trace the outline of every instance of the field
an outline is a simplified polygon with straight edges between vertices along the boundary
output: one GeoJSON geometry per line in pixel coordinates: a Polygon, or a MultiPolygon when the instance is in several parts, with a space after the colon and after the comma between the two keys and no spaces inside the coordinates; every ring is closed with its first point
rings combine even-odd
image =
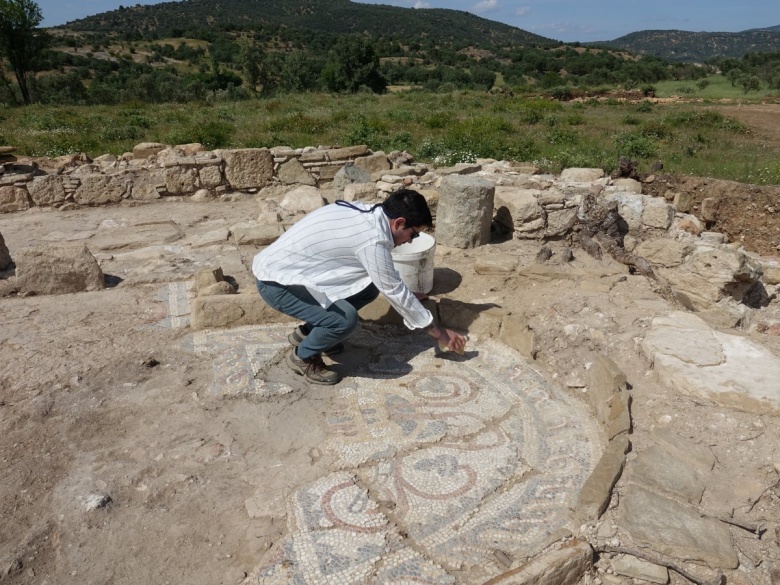
{"type": "Polygon", "coordinates": [[[557,172],[566,167],[599,167],[612,172],[622,155],[639,161],[639,172],[646,172],[659,160],[665,173],[703,176],[766,185],[780,185],[780,133],[772,131],[780,105],[760,105],[760,100],[778,102],[777,98],[745,94],[722,78],[713,78],[703,89],[684,81],[658,85],[656,100],[626,101],[611,97],[563,103],[545,98],[461,91],[440,94],[411,90],[380,95],[366,94],[348,95],[302,94],[239,102],[218,101],[193,104],[151,104],[131,103],[118,106],[63,107],[45,106],[0,109],[0,144],[14,146],[21,155],[47,158],[82,151],[93,157],[107,153],[120,154],[145,141],[176,143],[201,142],[208,148],[368,144],[373,150],[407,150],[419,160],[442,166],[486,157],[536,163],[544,171],[557,172]],[[683,85],[695,88],[694,93],[675,92],[683,85]]]}

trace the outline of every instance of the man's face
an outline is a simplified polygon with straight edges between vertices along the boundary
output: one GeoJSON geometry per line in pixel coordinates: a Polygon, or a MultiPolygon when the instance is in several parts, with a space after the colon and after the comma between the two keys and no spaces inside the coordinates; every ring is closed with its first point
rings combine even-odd
{"type": "Polygon", "coordinates": [[[406,220],[403,218],[398,218],[391,221],[391,232],[393,236],[394,246],[398,246],[409,242],[418,237],[421,232],[420,228],[406,226],[406,220]]]}

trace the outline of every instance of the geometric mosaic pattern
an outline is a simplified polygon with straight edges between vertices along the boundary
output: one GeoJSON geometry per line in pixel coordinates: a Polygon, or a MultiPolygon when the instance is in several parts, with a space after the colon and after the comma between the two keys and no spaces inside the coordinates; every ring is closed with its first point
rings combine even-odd
{"type": "Polygon", "coordinates": [[[268,398],[289,393],[293,390],[289,385],[279,382],[270,382],[264,379],[263,370],[272,362],[283,358],[290,346],[287,337],[293,327],[289,324],[239,327],[226,330],[208,330],[195,332],[190,339],[191,347],[196,353],[211,354],[214,371],[214,380],[209,392],[214,396],[236,396],[245,395],[263,398],[268,398]]]}
{"type": "MultiPolygon", "coordinates": [[[[394,335],[365,325],[347,343],[381,348],[382,358],[357,370],[334,388],[339,406],[324,416],[329,438],[323,446],[338,460],[334,472],[294,491],[287,501],[288,535],[275,545],[247,582],[269,584],[425,584],[480,583],[507,570],[506,559],[522,560],[539,552],[554,534],[570,523],[570,511],[601,450],[598,435],[585,407],[550,384],[515,352],[493,341],[471,342],[465,355],[436,353],[429,338],[422,335],[394,335]]],[[[220,365],[233,373],[221,378],[221,394],[281,392],[264,386],[263,373],[269,360],[278,360],[285,350],[289,324],[196,334],[195,349],[206,351],[233,344],[232,357],[220,365]]]]}
{"type": "Polygon", "coordinates": [[[189,283],[182,281],[178,281],[170,283],[158,291],[156,299],[158,303],[157,308],[158,313],[151,318],[154,328],[177,329],[190,326],[190,296],[189,283]]]}

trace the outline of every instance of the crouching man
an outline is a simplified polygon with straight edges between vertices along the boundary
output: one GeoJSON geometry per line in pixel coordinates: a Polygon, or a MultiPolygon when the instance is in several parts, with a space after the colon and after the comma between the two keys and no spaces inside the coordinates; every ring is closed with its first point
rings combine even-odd
{"type": "Polygon", "coordinates": [[[466,341],[462,335],[433,324],[433,317],[404,283],[394,265],[391,253],[392,248],[415,239],[423,228],[432,226],[432,217],[425,198],[417,191],[404,190],[391,194],[384,203],[369,207],[364,204],[339,201],[309,213],[274,243],[255,256],[252,267],[259,293],[266,303],[277,310],[304,322],[287,337],[293,346],[287,358],[287,366],[310,382],[329,385],[338,383],[342,377],[323,363],[322,355],[335,355],[344,349],[343,342],[358,326],[358,311],[382,293],[401,316],[409,329],[421,329],[454,351],[462,351],[466,341]]]}

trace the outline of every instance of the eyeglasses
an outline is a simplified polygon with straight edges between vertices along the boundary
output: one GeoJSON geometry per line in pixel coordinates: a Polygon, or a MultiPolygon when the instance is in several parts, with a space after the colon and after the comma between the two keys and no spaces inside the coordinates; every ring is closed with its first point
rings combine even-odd
{"type": "Polygon", "coordinates": [[[413,233],[412,237],[411,238],[412,240],[417,238],[420,234],[421,232],[416,230],[414,227],[410,227],[409,229],[411,229],[413,233]]]}

